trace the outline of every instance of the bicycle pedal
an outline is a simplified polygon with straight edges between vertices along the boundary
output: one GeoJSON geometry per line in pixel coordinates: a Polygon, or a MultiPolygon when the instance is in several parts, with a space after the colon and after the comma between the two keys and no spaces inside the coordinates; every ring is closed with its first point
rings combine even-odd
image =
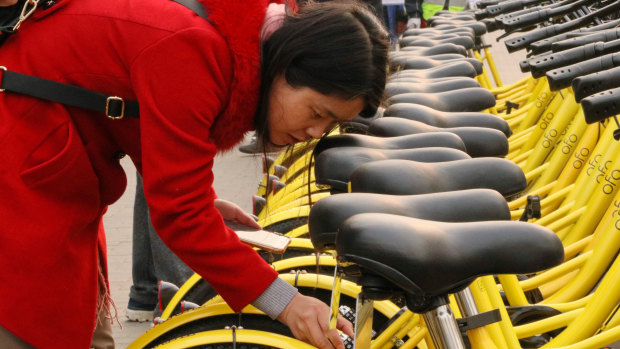
{"type": "Polygon", "coordinates": [[[340,332],[340,337],[344,344],[344,348],[347,349],[353,349],[354,347],[354,342],[353,338],[350,337],[345,334],[341,333],[340,332]]]}
{"type": "Polygon", "coordinates": [[[266,205],[266,199],[260,196],[255,195],[252,198],[253,215],[259,215],[263,209],[266,205]]]}
{"type": "Polygon", "coordinates": [[[519,220],[525,222],[529,220],[534,218],[538,219],[541,218],[541,199],[539,195],[529,195],[527,198],[527,203],[525,207],[522,215],[519,220]]]}

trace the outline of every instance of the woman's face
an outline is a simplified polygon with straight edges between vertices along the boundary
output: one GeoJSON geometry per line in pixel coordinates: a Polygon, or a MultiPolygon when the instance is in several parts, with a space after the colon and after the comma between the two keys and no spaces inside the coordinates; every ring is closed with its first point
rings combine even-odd
{"type": "Polygon", "coordinates": [[[364,100],[360,97],[349,100],[345,100],[338,97],[327,96],[307,87],[295,88],[289,85],[284,77],[280,76],[274,81],[270,95],[269,102],[268,121],[270,141],[277,146],[283,146],[300,142],[313,138],[318,139],[327,131],[334,127],[337,123],[351,120],[360,113],[364,106],[364,100]]]}

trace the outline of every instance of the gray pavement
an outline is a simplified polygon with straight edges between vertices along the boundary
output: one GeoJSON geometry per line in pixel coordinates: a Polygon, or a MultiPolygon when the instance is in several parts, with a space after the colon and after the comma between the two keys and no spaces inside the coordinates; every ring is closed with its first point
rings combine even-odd
{"type": "MultiPolygon", "coordinates": [[[[132,283],[131,274],[131,262],[133,201],[135,190],[135,170],[129,159],[125,158],[122,162],[127,174],[128,180],[127,190],[121,198],[110,207],[104,218],[104,224],[107,236],[108,256],[111,295],[116,306],[121,324],[115,323],[113,327],[117,348],[125,348],[134,340],[151,327],[151,323],[140,323],[128,322],[124,320],[125,311],[128,300],[129,289],[132,283]]],[[[260,157],[248,156],[235,150],[216,158],[214,169],[215,175],[214,187],[219,197],[236,203],[246,210],[251,212],[251,196],[256,192],[257,186],[261,178],[261,168],[260,157]]],[[[515,82],[524,76],[519,70],[519,61],[525,58],[523,52],[509,55],[502,43],[495,43],[496,34],[487,34],[486,42],[492,45],[491,51],[499,70],[504,84],[515,82]]]]}

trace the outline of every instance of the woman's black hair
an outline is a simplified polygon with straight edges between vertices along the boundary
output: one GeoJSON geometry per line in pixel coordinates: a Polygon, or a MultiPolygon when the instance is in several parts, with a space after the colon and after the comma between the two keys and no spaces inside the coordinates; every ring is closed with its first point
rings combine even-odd
{"type": "Polygon", "coordinates": [[[268,114],[269,98],[273,82],[277,76],[283,75],[289,85],[300,88],[308,87],[325,95],[337,97],[347,100],[362,97],[366,105],[359,116],[372,117],[376,112],[382,100],[386,81],[387,56],[389,45],[387,33],[379,19],[363,4],[356,1],[335,1],[320,3],[309,1],[295,13],[287,14],[281,27],[262,43],[261,60],[261,87],[259,104],[254,122],[258,140],[264,145],[269,143],[268,114]]]}

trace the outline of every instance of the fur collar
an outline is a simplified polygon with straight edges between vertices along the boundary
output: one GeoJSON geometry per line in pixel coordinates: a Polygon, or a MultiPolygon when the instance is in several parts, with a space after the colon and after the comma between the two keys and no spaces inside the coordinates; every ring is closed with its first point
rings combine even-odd
{"type": "Polygon", "coordinates": [[[230,96],[227,107],[216,119],[211,129],[210,138],[216,145],[219,151],[225,151],[229,150],[243,139],[245,133],[253,129],[253,119],[258,104],[260,81],[260,32],[270,0],[252,0],[248,1],[234,0],[200,0],[208,10],[209,18],[227,43],[231,52],[233,71],[233,79],[230,88],[230,96]]]}

